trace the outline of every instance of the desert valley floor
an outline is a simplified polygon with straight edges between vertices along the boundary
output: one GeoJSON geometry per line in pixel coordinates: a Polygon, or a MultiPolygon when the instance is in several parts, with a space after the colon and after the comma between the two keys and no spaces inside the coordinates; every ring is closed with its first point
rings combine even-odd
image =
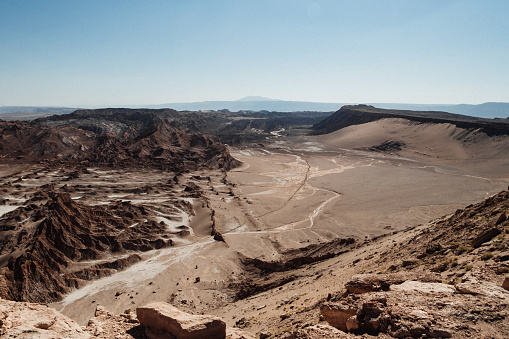
{"type": "MultiPolygon", "coordinates": [[[[386,273],[395,259],[377,267],[370,260],[374,255],[415,236],[434,219],[454,213],[458,209],[483,200],[507,188],[509,180],[506,138],[500,138],[499,142],[479,140],[466,148],[459,142],[458,129],[445,125],[424,126],[397,121],[390,124],[381,120],[319,136],[275,136],[265,143],[229,147],[229,153],[243,164],[231,170],[201,170],[179,173],[154,169],[88,167],[77,170],[73,167],[2,165],[0,178],[5,200],[0,209],[2,215],[15,209],[43,188],[69,193],[71,203],[86,206],[137,206],[141,212],[128,215],[132,229],[150,222],[163,226],[162,238],[172,245],[137,252],[141,259],[122,270],[81,285],[49,306],[85,326],[100,303],[116,314],[156,301],[165,301],[191,313],[207,313],[222,317],[229,326],[239,326],[256,333],[265,328],[275,333],[283,327],[279,322],[291,313],[297,315],[292,324],[317,321],[316,306],[330,297],[331,291],[339,291],[355,272],[386,273]],[[397,133],[407,146],[399,152],[382,151],[371,148],[397,133]],[[254,282],[256,289],[239,296],[246,281],[254,282]],[[303,261],[308,254],[329,259],[303,261]],[[273,274],[257,275],[253,272],[260,269],[273,274]],[[426,130],[408,132],[412,127],[426,130]],[[425,139],[411,141],[425,134],[425,139]],[[278,267],[290,263],[295,266],[278,267]]],[[[73,272],[128,257],[132,252],[108,255],[98,260],[74,262],[66,269],[73,272]]],[[[19,216],[19,222],[29,227],[32,219],[19,216]]]]}
{"type": "MultiPolygon", "coordinates": [[[[187,197],[187,192],[166,192],[156,188],[172,178],[168,173],[152,170],[135,172],[131,171],[88,169],[89,173],[62,181],[70,175],[64,171],[38,172],[35,177],[33,169],[16,173],[24,195],[31,186],[37,187],[44,184],[66,185],[73,188],[71,198],[89,204],[108,204],[120,200],[142,205],[158,214],[157,221],[165,223],[176,234],[181,234],[183,229],[190,231],[174,241],[176,246],[147,253],[143,261],[111,276],[97,280],[67,295],[63,301],[54,305],[56,309],[84,324],[92,315],[98,302],[106,304],[115,312],[151,301],[172,299],[183,302],[184,306],[209,311],[228,299],[225,288],[242,273],[236,253],[267,260],[278,260],[280,253],[314,243],[323,243],[338,238],[352,237],[366,239],[421,224],[494,194],[507,187],[508,178],[476,172],[466,168],[422,162],[402,157],[341,149],[322,143],[321,137],[307,137],[306,139],[277,141],[264,147],[231,148],[232,155],[243,162],[242,166],[227,173],[207,171],[187,174],[178,180],[185,183],[193,182],[202,188],[210,208],[206,207],[204,198],[187,197]],[[216,226],[225,242],[215,242],[210,234],[212,209],[216,226]],[[163,212],[164,201],[181,200],[183,208],[172,208],[163,212]]],[[[12,175],[3,179],[12,181],[12,175]]],[[[7,210],[16,206],[3,206],[7,210]]]]}

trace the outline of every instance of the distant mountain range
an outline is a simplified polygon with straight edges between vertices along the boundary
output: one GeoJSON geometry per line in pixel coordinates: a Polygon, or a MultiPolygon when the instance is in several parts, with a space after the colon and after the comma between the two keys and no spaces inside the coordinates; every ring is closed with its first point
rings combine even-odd
{"type": "MultiPolygon", "coordinates": [[[[172,103],[154,106],[154,108],[172,108],[178,110],[218,110],[227,109],[231,111],[247,110],[260,111],[264,110],[269,111],[287,112],[308,111],[335,112],[345,105],[349,105],[354,103],[331,103],[277,100],[260,97],[247,97],[242,99],[234,101],[210,101],[187,103],[172,103]]],[[[488,118],[504,118],[509,117],[509,103],[503,102],[489,102],[477,105],[464,104],[454,105],[422,104],[388,103],[367,103],[370,105],[381,108],[390,109],[417,110],[426,111],[439,111],[488,118]]]]}
{"type": "MultiPolygon", "coordinates": [[[[288,101],[272,99],[256,96],[251,96],[233,101],[209,101],[185,103],[171,103],[156,105],[134,106],[126,106],[130,108],[170,108],[181,111],[185,111],[228,110],[233,112],[246,110],[255,111],[298,112],[306,111],[335,112],[345,105],[358,104],[356,103],[330,103],[298,101],[288,101]]],[[[505,118],[509,117],[509,103],[505,102],[489,102],[477,105],[464,104],[454,105],[424,104],[388,103],[366,103],[379,108],[428,111],[440,111],[478,117],[491,118],[505,118]]],[[[11,119],[4,114],[16,113],[19,117],[18,119],[28,119],[38,115],[63,114],[72,112],[76,108],[52,107],[34,107],[12,106],[0,106],[0,119],[11,119]]]]}
{"type": "Polygon", "coordinates": [[[489,118],[509,118],[509,103],[505,102],[488,102],[483,104],[473,105],[469,104],[447,105],[421,104],[376,103],[370,104],[371,105],[379,108],[392,109],[413,110],[428,111],[440,111],[471,116],[489,118]]]}

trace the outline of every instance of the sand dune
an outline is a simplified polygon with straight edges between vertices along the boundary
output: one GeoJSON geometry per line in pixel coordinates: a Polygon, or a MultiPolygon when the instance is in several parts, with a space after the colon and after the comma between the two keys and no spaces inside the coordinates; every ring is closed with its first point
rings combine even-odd
{"type": "Polygon", "coordinates": [[[505,135],[499,136],[490,136],[479,130],[470,130],[458,127],[449,123],[421,123],[399,118],[387,118],[359,125],[349,126],[328,134],[314,137],[318,141],[330,146],[346,149],[367,150],[374,151],[373,147],[381,145],[387,142],[393,142],[401,145],[401,150],[388,152],[407,158],[435,164],[448,164],[471,169],[490,176],[507,177],[508,173],[502,171],[509,163],[509,136],[505,135]]]}

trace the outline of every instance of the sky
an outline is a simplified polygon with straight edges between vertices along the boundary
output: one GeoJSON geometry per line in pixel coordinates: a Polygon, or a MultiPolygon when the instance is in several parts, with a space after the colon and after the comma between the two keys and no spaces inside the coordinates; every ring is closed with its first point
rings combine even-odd
{"type": "Polygon", "coordinates": [[[260,96],[284,100],[348,103],[402,103],[447,104],[494,102],[509,102],[509,1],[503,0],[315,0],[181,0],[99,0],[76,1],[72,0],[0,0],[0,106],[66,106],[70,107],[152,105],[168,103],[239,99],[246,96],[260,96]]]}

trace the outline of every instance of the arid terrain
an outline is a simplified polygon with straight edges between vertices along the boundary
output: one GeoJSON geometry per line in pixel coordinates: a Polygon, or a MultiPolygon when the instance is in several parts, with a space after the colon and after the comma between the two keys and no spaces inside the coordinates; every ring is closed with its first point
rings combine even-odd
{"type": "MultiPolygon", "coordinates": [[[[278,113],[203,113],[166,110],[91,110],[38,119],[32,122],[0,122],[0,192],[0,298],[45,304],[76,322],[82,334],[106,338],[144,338],[144,330],[127,311],[155,302],[166,302],[192,314],[210,314],[222,318],[229,329],[242,329],[244,337],[302,338],[411,337],[502,338],[509,336],[509,292],[502,286],[509,270],[508,239],[509,223],[509,123],[504,120],[477,119],[438,112],[388,111],[366,106],[347,106],[323,120],[308,112],[289,115],[278,113]]],[[[5,326],[8,310],[4,299],[2,334],[16,333],[16,325],[5,326]]],[[[39,335],[47,329],[35,326],[39,335]]]]}

